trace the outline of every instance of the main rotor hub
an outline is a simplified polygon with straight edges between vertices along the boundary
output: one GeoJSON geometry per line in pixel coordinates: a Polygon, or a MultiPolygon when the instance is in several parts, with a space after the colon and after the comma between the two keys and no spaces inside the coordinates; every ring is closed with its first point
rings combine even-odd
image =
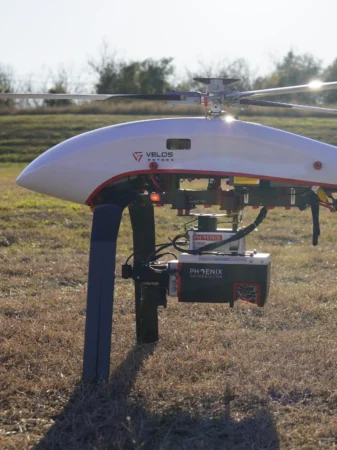
{"type": "Polygon", "coordinates": [[[240,81],[240,79],[238,78],[201,78],[197,77],[199,78],[194,78],[194,81],[197,81],[202,83],[205,84],[206,88],[206,93],[211,93],[222,92],[227,89],[225,87],[235,82],[240,81]]]}
{"type": "Polygon", "coordinates": [[[224,106],[227,91],[234,92],[231,90],[227,89],[227,86],[231,84],[241,80],[238,78],[194,78],[194,80],[205,84],[206,88],[205,98],[203,98],[208,100],[204,101],[205,107],[208,103],[211,108],[209,111],[206,111],[206,117],[217,118],[222,116],[227,112],[223,110],[223,104],[224,106]]]}

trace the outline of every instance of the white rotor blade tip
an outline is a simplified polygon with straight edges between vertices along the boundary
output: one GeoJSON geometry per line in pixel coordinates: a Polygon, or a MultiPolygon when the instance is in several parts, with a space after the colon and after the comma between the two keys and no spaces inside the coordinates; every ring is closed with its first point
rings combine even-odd
{"type": "Polygon", "coordinates": [[[322,86],[323,84],[324,83],[318,80],[314,80],[312,81],[307,85],[312,89],[320,89],[322,86]]]}

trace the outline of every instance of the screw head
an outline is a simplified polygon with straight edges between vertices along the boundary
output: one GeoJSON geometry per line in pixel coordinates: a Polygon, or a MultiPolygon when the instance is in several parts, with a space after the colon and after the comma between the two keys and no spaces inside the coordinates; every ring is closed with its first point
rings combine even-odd
{"type": "Polygon", "coordinates": [[[322,167],[322,163],[319,161],[315,161],[313,164],[314,169],[316,170],[320,170],[322,167]]]}

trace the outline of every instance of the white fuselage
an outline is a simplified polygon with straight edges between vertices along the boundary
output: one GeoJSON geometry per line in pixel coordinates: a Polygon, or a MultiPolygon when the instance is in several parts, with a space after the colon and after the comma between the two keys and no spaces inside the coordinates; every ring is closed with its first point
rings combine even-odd
{"type": "Polygon", "coordinates": [[[227,122],[222,119],[188,118],[172,118],[132,122],[99,129],[76,136],[57,145],[44,153],[32,162],[18,177],[17,184],[37,192],[82,204],[90,202],[90,198],[104,186],[126,176],[144,173],[162,172],[219,175],[234,175],[294,182],[311,185],[337,187],[337,148],[330,145],[280,130],[248,122],[238,121],[227,122]],[[166,147],[167,139],[191,139],[191,146],[190,150],[171,150],[166,147]],[[157,168],[150,167],[150,163],[157,163],[157,168]]]}

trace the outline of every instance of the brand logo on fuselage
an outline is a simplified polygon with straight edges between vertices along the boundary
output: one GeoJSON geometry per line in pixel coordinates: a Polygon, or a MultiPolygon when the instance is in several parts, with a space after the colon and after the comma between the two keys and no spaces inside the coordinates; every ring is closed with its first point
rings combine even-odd
{"type": "Polygon", "coordinates": [[[146,152],[147,157],[154,158],[172,158],[173,156],[173,152],[146,152]]]}
{"type": "Polygon", "coordinates": [[[165,162],[174,161],[174,153],[171,151],[165,151],[161,152],[146,152],[146,156],[148,157],[148,161],[157,162],[165,162]]]}
{"type": "MultiPolygon", "coordinates": [[[[171,151],[164,151],[162,152],[145,152],[145,154],[148,159],[148,161],[156,161],[154,162],[163,161],[174,161],[174,153],[171,151]]],[[[134,152],[132,154],[134,158],[137,162],[140,162],[144,154],[144,152],[134,152]]]]}
{"type": "Polygon", "coordinates": [[[140,162],[140,160],[141,160],[143,156],[143,152],[134,152],[133,155],[134,159],[138,162],[140,162]]]}

